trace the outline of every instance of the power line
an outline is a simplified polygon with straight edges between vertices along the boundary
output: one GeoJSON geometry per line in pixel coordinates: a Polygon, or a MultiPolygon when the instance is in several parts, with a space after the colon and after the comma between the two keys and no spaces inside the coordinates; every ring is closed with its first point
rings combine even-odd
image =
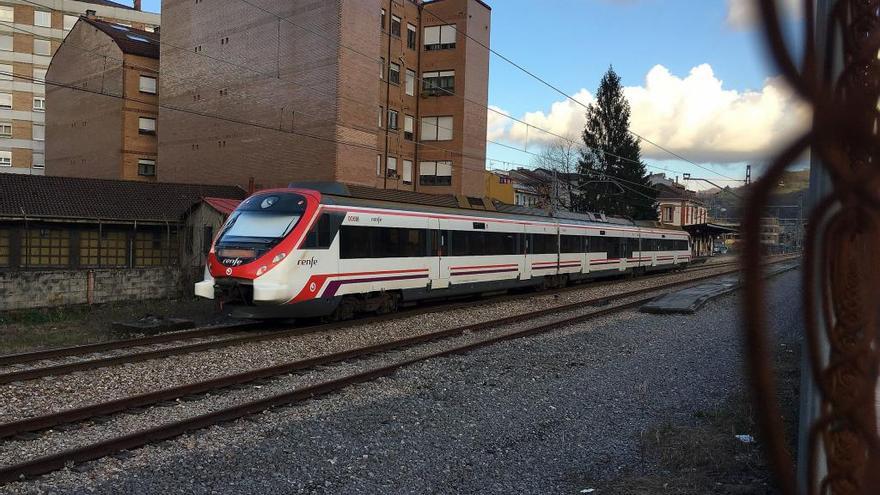
{"type": "MultiPolygon", "coordinates": [[[[460,33],[464,36],[470,39],[506,62],[568,99],[586,109],[590,108],[589,107],[566,93],[551,83],[540,77],[512,60],[467,34],[468,33],[460,33]]],[[[633,131],[628,129],[628,132],[638,138],[641,139],[671,155],[693,165],[715,174],[733,180],[737,180],[710,169],[688,159],[652,141],[633,131]]],[[[427,12],[432,16],[436,18],[441,22],[452,25],[454,29],[458,32],[457,25],[446,20],[432,12],[427,12]]]]}

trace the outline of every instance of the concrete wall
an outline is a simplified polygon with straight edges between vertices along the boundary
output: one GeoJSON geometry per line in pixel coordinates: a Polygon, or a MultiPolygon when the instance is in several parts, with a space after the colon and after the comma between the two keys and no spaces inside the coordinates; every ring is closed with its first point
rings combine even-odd
{"type": "Polygon", "coordinates": [[[94,282],[92,303],[101,303],[168,298],[183,296],[182,269],[175,267],[162,267],[164,268],[33,271],[0,272],[0,311],[4,311],[83,304],[89,303],[89,273],[93,274],[94,282]]]}

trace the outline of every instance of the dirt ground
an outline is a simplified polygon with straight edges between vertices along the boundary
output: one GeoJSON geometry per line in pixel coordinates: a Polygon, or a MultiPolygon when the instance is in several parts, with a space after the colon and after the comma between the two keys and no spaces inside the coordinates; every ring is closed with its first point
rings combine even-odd
{"type": "Polygon", "coordinates": [[[227,320],[216,309],[213,301],[191,299],[177,300],[136,301],[89,306],[81,306],[0,313],[0,355],[50,348],[83,344],[138,336],[144,333],[122,331],[112,328],[115,322],[131,322],[150,316],[170,318],[182,318],[190,320],[197,326],[219,323],[227,320]]]}
{"type": "MultiPolygon", "coordinates": [[[[761,447],[762,441],[749,395],[744,386],[731,394],[722,406],[715,410],[698,412],[690,424],[659,424],[645,432],[639,438],[645,469],[638,473],[627,473],[617,479],[597,487],[596,494],[645,495],[661,493],[670,493],[686,495],[719,494],[733,495],[778,493],[761,447]],[[748,434],[754,438],[755,443],[744,443],[735,437],[741,434],[748,434]]],[[[800,347],[796,341],[786,341],[779,344],[775,357],[778,391],[791,453],[795,454],[798,414],[800,347]]]]}

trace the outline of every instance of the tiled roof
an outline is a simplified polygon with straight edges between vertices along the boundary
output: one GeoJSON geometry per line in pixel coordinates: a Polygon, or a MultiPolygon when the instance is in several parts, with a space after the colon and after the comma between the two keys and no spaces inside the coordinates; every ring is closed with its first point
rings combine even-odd
{"type": "Polygon", "coordinates": [[[85,22],[100,30],[109,36],[120,48],[125,53],[158,59],[160,51],[160,37],[159,33],[150,32],[83,16],[79,19],[85,22]]]}
{"type": "Polygon", "coordinates": [[[177,221],[192,206],[206,197],[242,200],[247,195],[243,189],[231,186],[209,186],[189,184],[147,183],[143,182],[25,175],[0,173],[0,216],[42,218],[136,221],[177,221]]]}
{"type": "Polygon", "coordinates": [[[206,203],[219,212],[227,215],[233,212],[235,209],[241,203],[240,199],[219,198],[209,197],[202,198],[206,203]]]}

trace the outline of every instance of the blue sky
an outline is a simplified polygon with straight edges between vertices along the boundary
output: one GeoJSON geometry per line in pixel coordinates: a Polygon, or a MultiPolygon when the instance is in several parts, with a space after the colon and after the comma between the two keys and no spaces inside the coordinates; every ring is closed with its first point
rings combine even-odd
{"type": "MultiPolygon", "coordinates": [[[[602,75],[611,64],[621,76],[624,85],[641,94],[638,105],[633,99],[633,130],[701,164],[701,168],[675,159],[644,143],[643,154],[653,173],[667,168],[668,175],[691,174],[719,180],[744,177],[745,162],[761,165],[783,138],[767,140],[767,135],[787,135],[798,119],[805,120],[780,91],[765,86],[768,78],[776,75],[767,62],[755,27],[747,22],[733,23],[733,9],[753,0],[487,0],[493,9],[491,47],[572,95],[594,93],[602,75]],[[653,87],[645,81],[650,71],[655,77],[653,87]],[[711,112],[701,112],[699,108],[717,105],[711,112]],[[696,67],[703,67],[692,78],[688,77],[696,67]]],[[[583,109],[574,104],[561,116],[551,111],[564,98],[495,56],[490,59],[490,104],[521,119],[529,112],[542,112],[535,120],[526,119],[537,127],[549,128],[565,120],[566,135],[577,134],[583,109]]],[[[534,156],[490,143],[487,153],[490,167],[504,168],[534,162],[534,156]]],[[[493,139],[535,152],[542,143],[519,140],[511,122],[499,123],[503,128],[493,139]]],[[[159,11],[160,0],[144,0],[144,9],[159,11]]]]}

